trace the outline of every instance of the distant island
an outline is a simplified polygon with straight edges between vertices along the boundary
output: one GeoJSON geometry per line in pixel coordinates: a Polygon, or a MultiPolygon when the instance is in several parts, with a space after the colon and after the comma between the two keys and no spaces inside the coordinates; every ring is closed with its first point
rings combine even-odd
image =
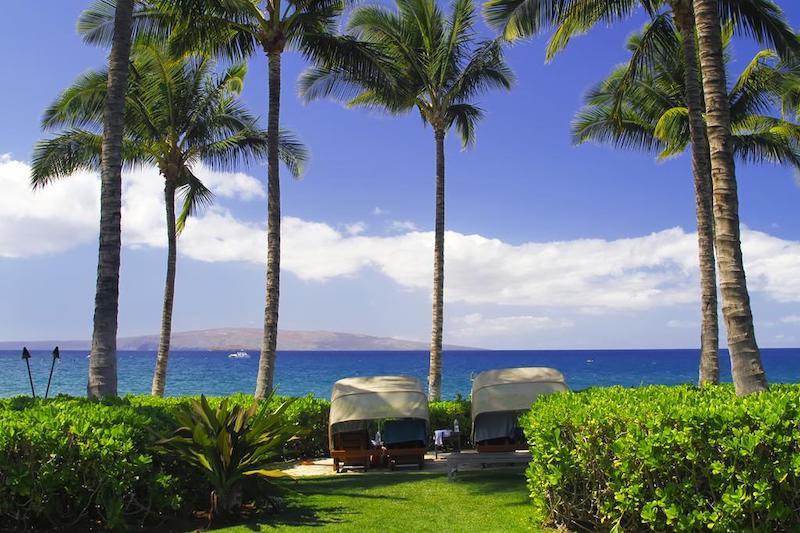
{"type": "MultiPolygon", "coordinates": [[[[340,350],[375,351],[428,350],[430,345],[426,342],[349,333],[322,331],[281,330],[278,337],[278,349],[285,351],[335,351],[340,350]]],[[[263,331],[259,328],[217,328],[173,333],[171,340],[171,350],[259,350],[263,331]]],[[[23,345],[35,350],[50,349],[57,345],[63,350],[90,350],[90,340],[49,340],[45,341],[0,341],[0,349],[7,350],[20,349],[23,345]]],[[[156,351],[159,339],[157,334],[141,336],[118,338],[118,350],[156,351]]],[[[444,345],[444,350],[475,350],[479,348],[452,345],[444,345]]]]}

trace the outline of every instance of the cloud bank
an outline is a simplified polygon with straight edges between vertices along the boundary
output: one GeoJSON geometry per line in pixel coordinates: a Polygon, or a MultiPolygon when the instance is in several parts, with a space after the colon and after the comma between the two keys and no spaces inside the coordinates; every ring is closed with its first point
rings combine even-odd
{"type": "MultiPolygon", "coordinates": [[[[601,313],[618,310],[644,310],[698,301],[696,235],[679,228],[670,228],[647,235],[612,240],[592,239],[514,244],[486,236],[447,231],[445,300],[452,302],[572,308],[585,313],[601,313]]],[[[323,282],[340,277],[353,277],[368,269],[376,270],[406,289],[430,290],[432,274],[433,234],[410,226],[391,234],[369,235],[365,224],[335,225],[292,217],[283,218],[282,269],[308,282],[323,282]]],[[[59,252],[96,239],[100,180],[92,173],[80,173],[35,193],[28,188],[29,165],[3,155],[0,159],[0,257],[17,258],[59,252]]],[[[196,260],[211,262],[249,262],[263,265],[266,239],[264,223],[240,220],[224,201],[262,199],[265,195],[263,183],[243,173],[215,172],[201,166],[194,171],[215,191],[218,203],[190,221],[179,241],[179,253],[196,260]]],[[[800,302],[800,242],[781,239],[763,232],[743,229],[743,246],[750,289],[780,302],[800,302]]],[[[123,241],[126,246],[166,247],[162,188],[164,182],[153,167],[124,175],[123,206],[123,241]]],[[[550,322],[548,318],[522,315],[482,320],[483,327],[497,333],[508,327],[527,329],[569,327],[568,323],[550,322]]],[[[468,314],[461,326],[470,326],[468,314]]]]}

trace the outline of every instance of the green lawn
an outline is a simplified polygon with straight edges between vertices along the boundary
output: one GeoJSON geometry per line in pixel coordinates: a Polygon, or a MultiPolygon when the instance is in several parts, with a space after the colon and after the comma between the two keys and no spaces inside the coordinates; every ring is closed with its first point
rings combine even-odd
{"type": "Polygon", "coordinates": [[[333,531],[464,531],[477,532],[540,531],[532,523],[524,475],[520,472],[480,472],[460,473],[456,482],[449,482],[444,474],[409,473],[353,475],[299,479],[297,483],[286,484],[287,490],[284,495],[289,500],[288,509],[274,517],[252,524],[219,530],[228,533],[280,530],[303,531],[317,531],[321,527],[333,531]]]}

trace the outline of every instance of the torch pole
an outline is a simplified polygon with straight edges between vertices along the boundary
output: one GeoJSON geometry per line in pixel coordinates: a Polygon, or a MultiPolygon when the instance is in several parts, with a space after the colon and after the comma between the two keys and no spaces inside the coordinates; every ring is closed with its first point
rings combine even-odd
{"type": "Polygon", "coordinates": [[[33,398],[36,398],[35,390],[34,385],[32,378],[32,374],[29,362],[31,355],[27,348],[25,346],[23,349],[22,358],[25,360],[29,377],[30,384],[33,398]]]}
{"type": "Polygon", "coordinates": [[[48,398],[52,377],[56,360],[60,358],[60,354],[58,346],[56,346],[52,353],[52,362],[46,390],[45,399],[48,398]]]}

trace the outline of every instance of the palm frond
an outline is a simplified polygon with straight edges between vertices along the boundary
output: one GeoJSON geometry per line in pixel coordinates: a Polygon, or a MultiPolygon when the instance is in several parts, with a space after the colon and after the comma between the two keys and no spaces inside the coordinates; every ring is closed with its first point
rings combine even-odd
{"type": "Polygon", "coordinates": [[[750,36],[762,45],[767,46],[777,51],[783,59],[800,53],[800,41],[786,19],[784,13],[773,0],[719,0],[720,16],[722,21],[730,21],[736,29],[737,33],[750,36]]]}
{"type": "Polygon", "coordinates": [[[182,233],[186,226],[187,219],[195,214],[199,210],[212,204],[214,198],[212,191],[205,186],[202,182],[188,167],[184,167],[180,175],[177,187],[179,197],[182,201],[182,209],[176,221],[176,230],[178,234],[182,233]]]}
{"type": "Polygon", "coordinates": [[[92,170],[99,169],[102,146],[102,136],[95,133],[77,129],[73,129],[60,134],[54,137],[40,141],[34,146],[31,165],[31,184],[34,189],[44,187],[56,179],[68,176],[81,169],[92,170]]]}
{"type": "Polygon", "coordinates": [[[448,127],[453,124],[460,137],[464,148],[471,146],[475,143],[475,136],[476,124],[483,116],[483,111],[476,106],[469,104],[454,104],[449,106],[448,111],[448,127]]]}
{"type": "Polygon", "coordinates": [[[41,123],[43,129],[50,129],[59,127],[82,128],[89,126],[99,127],[102,123],[104,106],[107,87],[107,71],[90,71],[79,77],[71,86],[61,93],[51,105],[44,112],[41,123]]]}

